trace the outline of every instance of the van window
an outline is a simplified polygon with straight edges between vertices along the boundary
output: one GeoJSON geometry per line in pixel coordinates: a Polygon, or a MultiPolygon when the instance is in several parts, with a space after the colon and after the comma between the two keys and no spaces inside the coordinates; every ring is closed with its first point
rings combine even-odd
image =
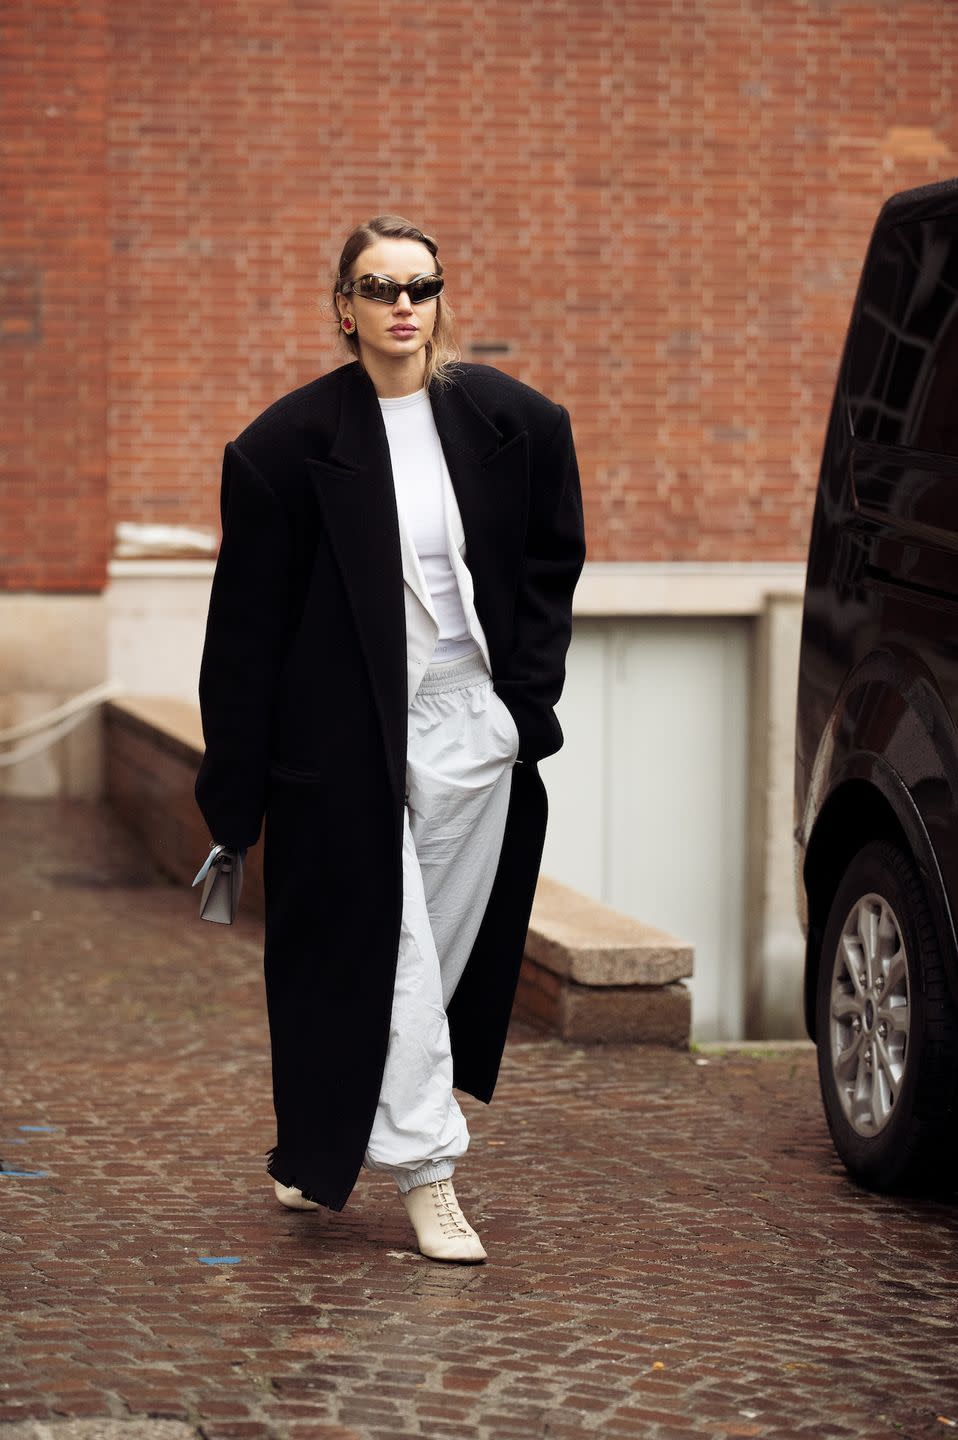
{"type": "Polygon", "coordinates": [[[952,215],[898,226],[885,232],[874,253],[865,280],[848,375],[848,398],[854,435],[862,439],[958,457],[958,408],[956,392],[958,369],[958,216],[952,215]]]}

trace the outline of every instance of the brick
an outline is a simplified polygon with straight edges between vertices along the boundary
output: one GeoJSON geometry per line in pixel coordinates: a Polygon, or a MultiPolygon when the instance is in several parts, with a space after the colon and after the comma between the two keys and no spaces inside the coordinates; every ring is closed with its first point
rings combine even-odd
{"type": "Polygon", "coordinates": [[[194,898],[145,866],[134,836],[101,803],[0,800],[0,1007],[8,1064],[0,1104],[0,1154],[51,1173],[29,1183],[0,1172],[0,1228],[6,1240],[2,1417],[14,1440],[21,1426],[83,1419],[92,1438],[104,1417],[127,1413],[131,1423],[185,1415],[198,1440],[384,1440],[412,1434],[523,1440],[524,1435],[717,1435],[750,1426],[771,1437],[843,1433],[855,1440],[930,1433],[958,1385],[950,1202],[902,1200],[871,1196],[848,1183],[829,1144],[812,1053],[713,1056],[706,1068],[668,1046],[566,1045],[514,1020],[491,1106],[462,1095],[473,1143],[457,1169],[457,1190],[490,1255],[484,1267],[445,1267],[422,1258],[389,1177],[363,1173],[345,1210],[298,1217],[276,1205],[264,1158],[274,1136],[259,924],[249,915],[216,937],[196,920],[194,898]],[[849,1337],[849,1275],[854,1277],[855,1336],[868,1335],[868,1366],[849,1337]],[[240,1255],[228,1272],[207,1272],[200,1255],[240,1255]]]}
{"type": "Polygon", "coordinates": [[[805,553],[821,437],[864,245],[880,201],[888,192],[942,177],[958,147],[958,117],[951,102],[957,41],[949,6],[864,0],[861,5],[663,0],[607,6],[564,0],[529,11],[498,0],[476,10],[457,0],[440,15],[418,0],[385,15],[375,0],[355,0],[336,72],[335,104],[315,79],[330,37],[325,11],[298,4],[292,26],[255,3],[201,7],[173,23],[164,7],[97,0],[78,8],[44,0],[13,8],[4,29],[7,70],[0,103],[9,179],[0,206],[0,408],[10,468],[0,474],[0,589],[100,590],[117,520],[216,526],[221,447],[274,398],[342,360],[325,311],[327,278],[349,225],[397,198],[439,237],[465,358],[485,358],[563,401],[572,413],[584,482],[591,557],[598,560],[801,560],[805,553]],[[329,155],[397,155],[388,188],[380,167],[331,169],[329,155]],[[414,108],[394,77],[407,63],[423,80],[414,108]],[[427,77],[447,73],[453,56],[457,101],[427,77]],[[382,37],[372,57],[356,36],[382,37]],[[491,341],[508,349],[490,356],[475,348],[491,341]]]}

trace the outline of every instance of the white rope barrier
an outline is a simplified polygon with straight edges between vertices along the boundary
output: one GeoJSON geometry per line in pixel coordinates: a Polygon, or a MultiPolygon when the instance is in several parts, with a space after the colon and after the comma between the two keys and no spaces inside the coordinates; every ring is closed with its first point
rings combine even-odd
{"type": "Polygon", "coordinates": [[[124,687],[118,681],[107,681],[76,696],[42,715],[0,731],[0,744],[11,744],[18,741],[24,741],[7,751],[0,751],[0,768],[9,768],[51,747],[80,724],[92,710],[105,701],[121,693],[124,687]]]}

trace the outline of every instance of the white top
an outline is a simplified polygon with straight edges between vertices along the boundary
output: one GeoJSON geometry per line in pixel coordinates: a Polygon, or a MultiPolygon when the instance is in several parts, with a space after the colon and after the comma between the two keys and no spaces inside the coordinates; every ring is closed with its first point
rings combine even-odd
{"type": "Polygon", "coordinates": [[[434,654],[436,660],[457,660],[478,648],[469,632],[458,582],[448,551],[443,489],[448,480],[448,471],[426,388],[409,395],[379,399],[387,435],[397,503],[415,546],[439,625],[439,635],[434,654]]]}

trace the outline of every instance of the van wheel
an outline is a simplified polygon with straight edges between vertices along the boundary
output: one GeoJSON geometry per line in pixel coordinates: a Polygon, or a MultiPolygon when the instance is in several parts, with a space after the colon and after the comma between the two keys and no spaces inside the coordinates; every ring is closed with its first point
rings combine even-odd
{"type": "Polygon", "coordinates": [[[819,1077],[826,1116],[836,1150],[854,1180],[870,1188],[887,1191],[945,1187],[953,1182],[958,1078],[958,1023],[923,885],[913,861],[894,842],[870,842],[851,859],[830,905],[819,963],[816,1018],[819,1077]]]}

